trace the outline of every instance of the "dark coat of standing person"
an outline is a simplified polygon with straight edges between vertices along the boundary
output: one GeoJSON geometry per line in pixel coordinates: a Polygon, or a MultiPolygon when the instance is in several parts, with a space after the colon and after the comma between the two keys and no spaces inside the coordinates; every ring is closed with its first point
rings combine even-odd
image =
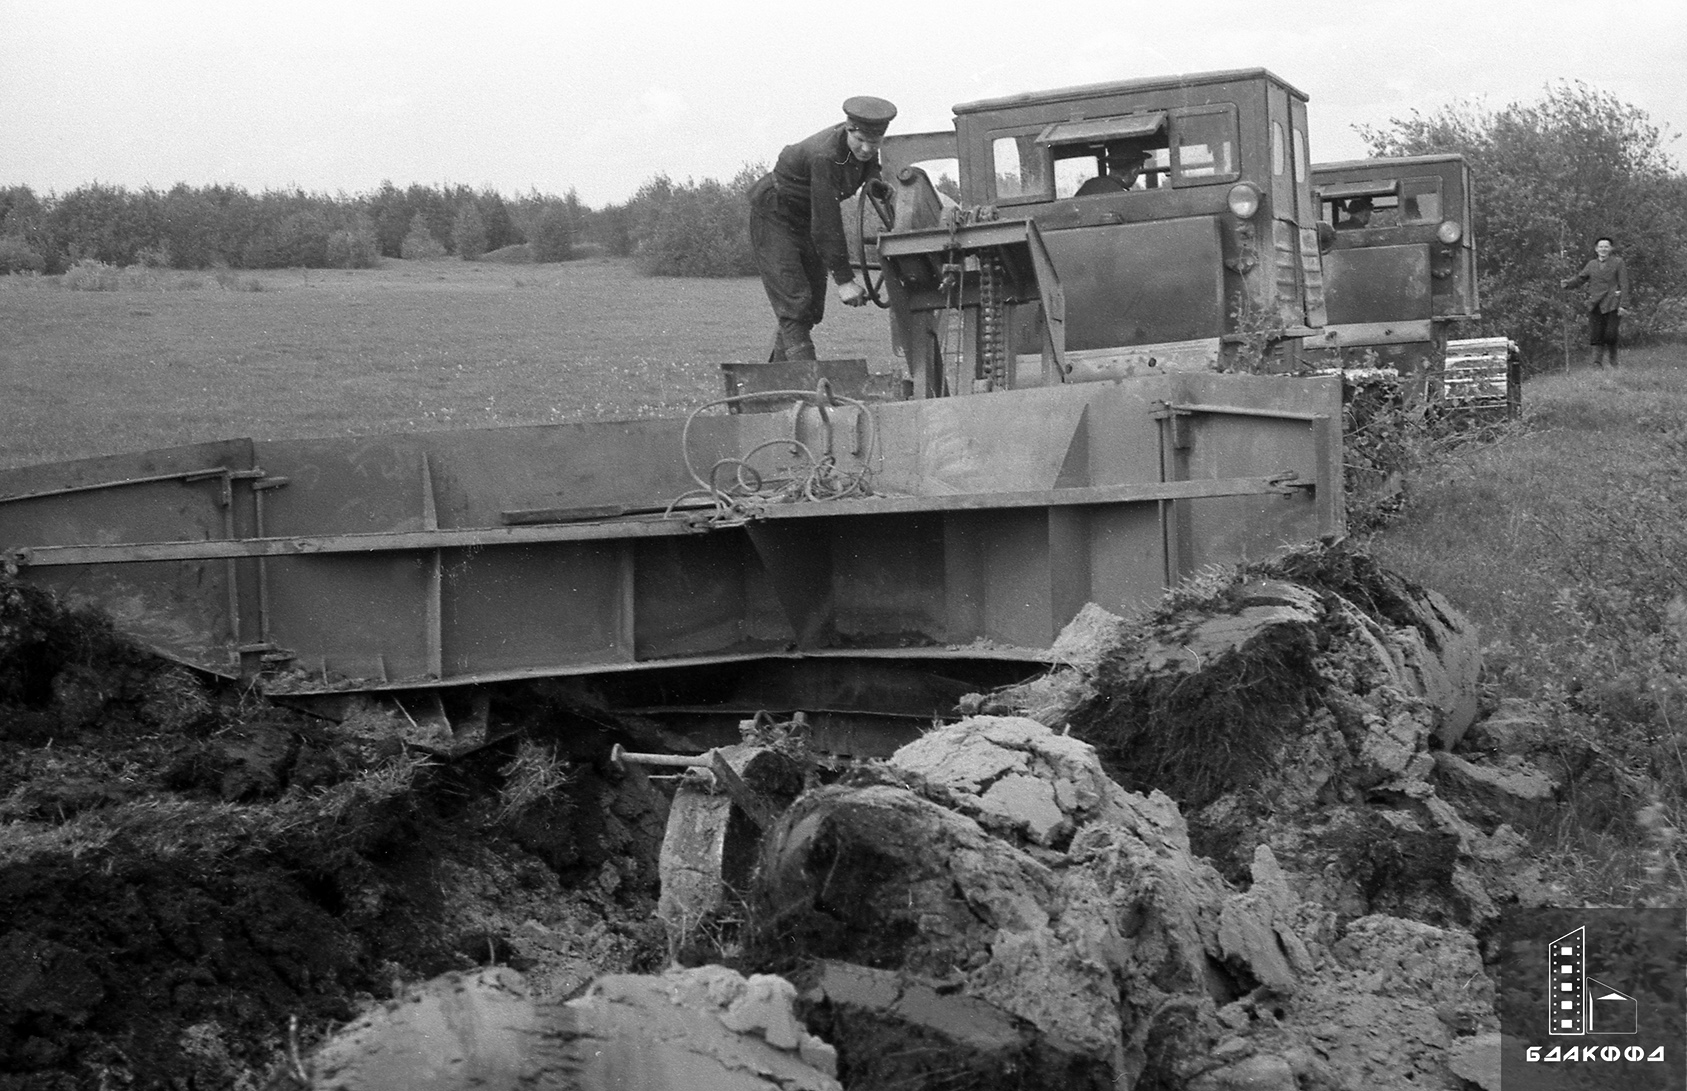
{"type": "Polygon", "coordinates": [[[844,304],[857,307],[866,301],[866,293],[850,265],[840,203],[880,176],[878,148],[897,108],[885,99],[859,95],[843,102],[845,120],[781,150],[773,170],[755,183],[750,190],[750,240],[755,260],[778,324],[770,361],[816,359],[811,330],[823,319],[828,275],[844,304]]]}
{"type": "Polygon", "coordinates": [[[1596,257],[1588,262],[1579,273],[1563,282],[1563,287],[1567,289],[1585,286],[1588,305],[1589,335],[1593,363],[1603,369],[1607,356],[1612,369],[1618,366],[1620,308],[1629,301],[1630,288],[1628,275],[1622,258],[1613,254],[1613,240],[1602,236],[1596,243],[1596,257]]]}

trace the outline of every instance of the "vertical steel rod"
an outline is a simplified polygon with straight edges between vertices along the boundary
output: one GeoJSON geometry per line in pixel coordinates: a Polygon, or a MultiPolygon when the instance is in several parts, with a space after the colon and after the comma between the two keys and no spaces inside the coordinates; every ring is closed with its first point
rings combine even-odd
{"type": "MultiPolygon", "coordinates": [[[[444,678],[443,649],[443,567],[442,550],[435,549],[428,553],[425,632],[427,659],[426,672],[434,679],[444,678]]],[[[439,526],[430,465],[428,457],[424,452],[421,465],[422,507],[423,530],[438,530],[439,526]]]]}

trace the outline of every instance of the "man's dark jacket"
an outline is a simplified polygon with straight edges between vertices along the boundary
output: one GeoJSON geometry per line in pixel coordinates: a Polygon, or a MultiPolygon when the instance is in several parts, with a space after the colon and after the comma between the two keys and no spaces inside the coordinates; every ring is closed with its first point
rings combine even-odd
{"type": "Polygon", "coordinates": [[[1629,279],[1622,258],[1614,254],[1602,262],[1598,259],[1590,260],[1578,274],[1564,282],[1564,288],[1573,288],[1585,285],[1589,308],[1604,313],[1610,313],[1629,303],[1629,279]]]}
{"type": "Polygon", "coordinates": [[[864,162],[855,158],[849,149],[846,123],[839,123],[785,148],[780,153],[772,173],[777,191],[778,218],[796,237],[808,236],[836,284],[848,284],[854,277],[847,250],[840,202],[857,192],[866,181],[881,175],[877,158],[864,162]]]}

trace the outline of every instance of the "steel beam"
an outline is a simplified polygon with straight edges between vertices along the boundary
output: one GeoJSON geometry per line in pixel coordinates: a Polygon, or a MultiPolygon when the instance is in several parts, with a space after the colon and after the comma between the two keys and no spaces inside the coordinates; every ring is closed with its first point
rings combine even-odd
{"type": "Polygon", "coordinates": [[[120,628],[187,663],[218,673],[264,671],[269,689],[294,693],[411,688],[785,658],[877,660],[1001,659],[1037,663],[1085,601],[1124,611],[1200,565],[1264,554],[1278,545],[1340,528],[1339,381],[1180,373],[1130,380],[831,410],[834,443],[818,410],[651,421],[212,445],[1,473],[0,555],[18,564],[23,577],[80,602],[107,604],[120,628]],[[876,496],[818,502],[733,504],[662,512],[694,485],[682,454],[682,435],[695,467],[760,449],[784,456],[792,438],[835,459],[837,471],[868,476],[876,496]]]}

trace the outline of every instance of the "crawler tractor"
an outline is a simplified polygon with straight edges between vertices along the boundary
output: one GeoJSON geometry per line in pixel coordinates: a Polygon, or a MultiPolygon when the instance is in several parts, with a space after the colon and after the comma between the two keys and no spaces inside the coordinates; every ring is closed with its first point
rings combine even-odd
{"type": "Polygon", "coordinates": [[[1332,364],[1393,367],[1401,376],[1409,400],[1439,402],[1447,409],[1488,419],[1515,415],[1520,407],[1521,381],[1518,348],[1505,338],[1452,338],[1462,325],[1479,319],[1470,169],[1460,154],[1443,154],[1314,164],[1313,180],[1320,210],[1318,229],[1323,258],[1329,325],[1309,343],[1332,364]]]}

